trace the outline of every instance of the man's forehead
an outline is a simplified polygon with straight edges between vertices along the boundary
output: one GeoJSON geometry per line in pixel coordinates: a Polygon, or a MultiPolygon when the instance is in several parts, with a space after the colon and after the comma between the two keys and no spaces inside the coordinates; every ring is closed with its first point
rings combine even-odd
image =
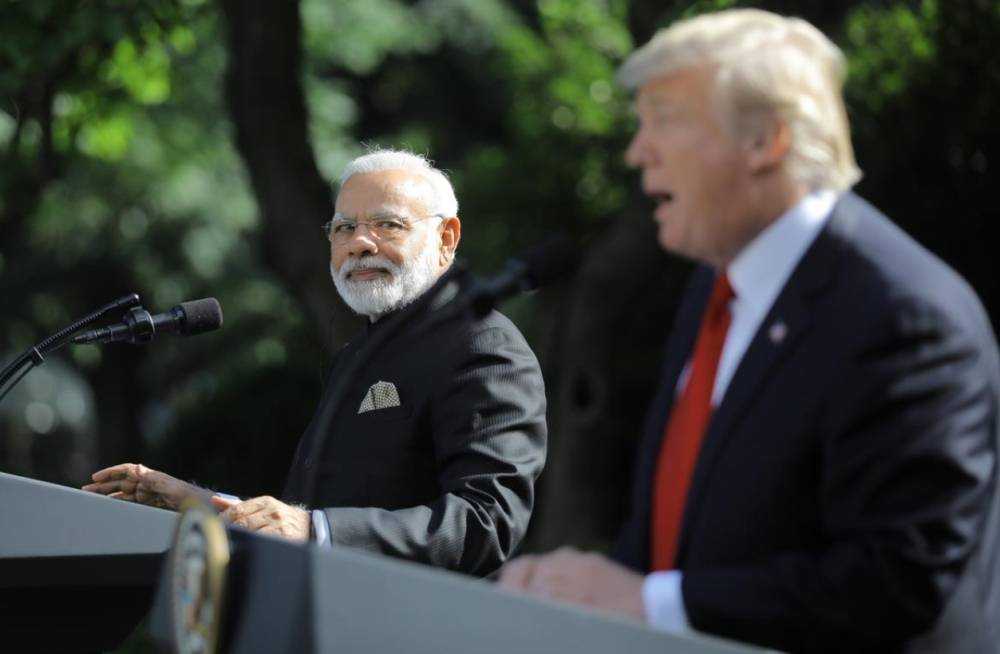
{"type": "Polygon", "coordinates": [[[655,107],[660,107],[678,104],[683,98],[678,91],[677,86],[670,78],[658,78],[642,86],[639,90],[635,98],[636,107],[640,108],[644,106],[655,107]]]}
{"type": "Polygon", "coordinates": [[[678,100],[667,92],[660,90],[652,90],[640,89],[633,101],[633,111],[638,112],[644,109],[663,109],[677,104],[678,100]]]}
{"type": "Polygon", "coordinates": [[[347,180],[337,197],[336,204],[336,212],[346,218],[352,218],[362,215],[390,214],[404,216],[426,213],[433,202],[433,190],[428,182],[416,172],[403,170],[380,170],[356,175],[347,180]]]}
{"type": "Polygon", "coordinates": [[[338,220],[353,220],[362,215],[369,218],[391,217],[408,218],[412,218],[411,214],[412,212],[411,208],[398,204],[386,204],[351,208],[346,211],[342,211],[338,208],[335,212],[333,219],[338,220]]]}
{"type": "Polygon", "coordinates": [[[692,99],[692,92],[700,88],[705,88],[704,84],[709,81],[714,73],[714,67],[706,66],[683,68],[649,80],[640,86],[634,100],[634,108],[638,110],[646,107],[656,109],[673,106],[682,106],[692,99]]]}

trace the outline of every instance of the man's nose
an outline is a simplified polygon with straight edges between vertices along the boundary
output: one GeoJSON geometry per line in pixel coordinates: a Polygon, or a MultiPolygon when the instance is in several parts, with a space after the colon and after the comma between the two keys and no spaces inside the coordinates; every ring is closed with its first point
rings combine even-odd
{"type": "Polygon", "coordinates": [[[361,256],[367,254],[376,254],[378,251],[378,242],[369,227],[363,223],[359,223],[355,228],[350,238],[346,244],[350,255],[355,256],[361,256]]]}
{"type": "Polygon", "coordinates": [[[638,168],[648,164],[651,155],[651,151],[647,144],[645,134],[641,128],[635,132],[625,152],[625,161],[628,166],[632,168],[638,168]]]}

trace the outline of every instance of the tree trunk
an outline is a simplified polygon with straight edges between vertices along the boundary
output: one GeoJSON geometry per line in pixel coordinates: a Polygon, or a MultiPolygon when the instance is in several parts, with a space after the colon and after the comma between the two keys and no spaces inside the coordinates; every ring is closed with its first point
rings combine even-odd
{"type": "Polygon", "coordinates": [[[549,464],[542,480],[537,518],[526,549],[540,551],[564,544],[602,549],[612,543],[629,507],[634,452],[644,415],[658,382],[663,347],[672,322],[676,302],[687,278],[688,265],[664,254],[658,245],[648,203],[636,202],[612,223],[590,251],[578,274],[564,323],[558,330],[562,340],[554,358],[560,373],[549,381],[549,464]]]}
{"type": "Polygon", "coordinates": [[[229,58],[226,79],[226,98],[235,129],[236,144],[247,168],[260,211],[262,246],[265,260],[301,305],[314,338],[328,346],[340,343],[353,332],[357,322],[338,300],[328,273],[328,251],[319,227],[333,215],[332,189],[318,171],[308,137],[308,117],[301,84],[301,29],[298,2],[265,0],[226,0],[221,4],[228,22],[229,58]]]}

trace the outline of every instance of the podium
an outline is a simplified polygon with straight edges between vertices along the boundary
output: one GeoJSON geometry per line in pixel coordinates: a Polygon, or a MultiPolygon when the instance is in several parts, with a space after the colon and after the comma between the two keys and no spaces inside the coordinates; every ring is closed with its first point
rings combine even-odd
{"type": "Polygon", "coordinates": [[[0,649],[5,651],[48,652],[96,652],[116,649],[150,609],[164,552],[169,548],[178,515],[173,512],[142,506],[46,482],[0,473],[0,649]]]}
{"type": "MultiPolygon", "coordinates": [[[[713,637],[665,635],[635,622],[500,591],[490,582],[359,551],[297,544],[221,525],[230,549],[218,613],[218,651],[239,654],[256,652],[308,654],[358,652],[369,654],[413,652],[496,654],[558,652],[577,654],[751,654],[762,650],[713,637]]],[[[19,652],[96,652],[116,649],[150,608],[150,634],[169,652],[175,637],[178,544],[164,557],[177,534],[178,514],[124,502],[62,486],[0,473],[0,650],[19,652]]]]}
{"type": "MultiPolygon", "coordinates": [[[[260,652],[298,654],[357,652],[368,654],[413,653],[456,654],[566,653],[571,654],[749,654],[763,650],[714,637],[667,635],[627,619],[606,616],[564,604],[542,601],[502,591],[491,582],[345,548],[301,545],[228,527],[229,554],[216,626],[206,629],[204,624],[187,633],[217,632],[218,651],[233,654],[260,652]]],[[[171,554],[162,577],[150,622],[151,635],[171,652],[176,624],[192,613],[177,612],[178,598],[171,598],[171,584],[186,576],[171,554]]],[[[186,651],[212,651],[200,643],[186,651]]],[[[190,600],[190,592],[183,590],[179,595],[190,600]]]]}

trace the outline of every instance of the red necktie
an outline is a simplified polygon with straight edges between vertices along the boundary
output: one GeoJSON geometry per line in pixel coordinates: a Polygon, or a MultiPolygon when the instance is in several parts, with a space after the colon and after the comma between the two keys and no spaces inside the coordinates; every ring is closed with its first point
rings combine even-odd
{"type": "Polygon", "coordinates": [[[729,302],[735,296],[726,274],[722,273],[717,278],[700,327],[691,361],[687,383],[674,405],[665,430],[654,480],[652,502],[652,521],[650,533],[651,554],[650,559],[652,571],[674,568],[684,509],[691,480],[704,434],[712,414],[711,399],[719,361],[731,319],[729,302]]]}

